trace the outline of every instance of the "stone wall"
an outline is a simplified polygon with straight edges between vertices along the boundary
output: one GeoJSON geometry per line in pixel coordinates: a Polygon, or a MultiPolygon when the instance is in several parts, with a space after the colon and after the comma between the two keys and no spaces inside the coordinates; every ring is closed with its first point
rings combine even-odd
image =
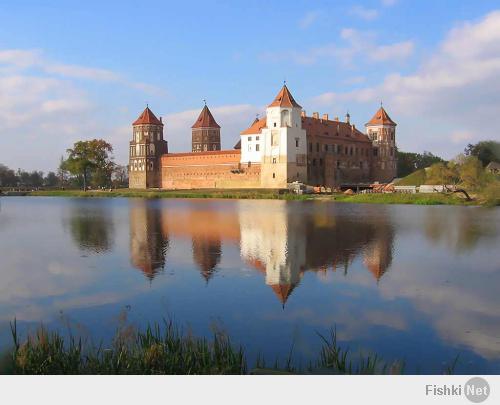
{"type": "Polygon", "coordinates": [[[163,155],[161,160],[162,174],[162,189],[171,189],[236,188],[260,188],[260,165],[256,164],[246,165],[240,163],[241,154],[239,150],[227,150],[225,151],[212,151],[192,153],[180,153],[163,155]]]}

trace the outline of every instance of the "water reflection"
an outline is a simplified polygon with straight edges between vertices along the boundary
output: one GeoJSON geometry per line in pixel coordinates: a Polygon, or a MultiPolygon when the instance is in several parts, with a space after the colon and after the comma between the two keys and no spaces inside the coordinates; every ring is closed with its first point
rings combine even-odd
{"type": "Polygon", "coordinates": [[[169,245],[168,233],[162,227],[162,223],[163,211],[151,205],[145,200],[133,200],[130,205],[129,217],[130,223],[130,257],[132,266],[140,270],[148,279],[152,281],[158,273],[164,269],[166,261],[166,255],[169,245]]]}
{"type": "Polygon", "coordinates": [[[491,221],[491,210],[474,207],[448,212],[443,216],[443,207],[429,207],[424,222],[424,227],[427,238],[433,242],[443,244],[458,253],[463,253],[471,251],[479,244],[490,244],[495,245],[497,236],[496,222],[491,221]]]}
{"type": "Polygon", "coordinates": [[[265,282],[274,292],[280,302],[284,305],[307,271],[324,272],[340,269],[346,274],[350,263],[358,256],[363,257],[366,268],[378,282],[391,265],[394,233],[390,220],[383,210],[379,210],[372,220],[360,220],[355,216],[337,215],[335,206],[330,204],[318,204],[312,209],[300,210],[303,206],[280,201],[267,202],[245,201],[236,201],[236,209],[224,210],[214,204],[192,201],[186,204],[163,207],[158,204],[140,200],[130,205],[131,264],[152,280],[158,271],[164,267],[169,238],[191,241],[192,259],[207,284],[213,277],[221,260],[224,243],[238,245],[243,263],[265,275],[265,282]]]}
{"type": "Polygon", "coordinates": [[[109,320],[122,308],[131,305],[131,316],[139,326],[172,315],[182,324],[189,323],[197,334],[209,334],[211,320],[221,320],[230,335],[250,349],[267,351],[269,358],[286,355],[296,329],[303,335],[296,348],[306,361],[316,355],[317,330],[324,331],[336,324],[340,339],[349,347],[373,350],[383,357],[408,360],[410,372],[421,365],[421,371],[442,372],[441,362],[452,360],[459,352],[469,373],[500,371],[500,335],[499,308],[500,262],[497,247],[500,236],[500,211],[463,207],[424,207],[336,204],[320,202],[108,199],[34,199],[15,198],[2,200],[0,217],[0,346],[10,339],[8,322],[15,317],[20,321],[50,323],[62,310],[87,326],[97,340],[111,336],[116,330],[109,320]]]}
{"type": "Polygon", "coordinates": [[[102,253],[108,251],[112,248],[114,239],[114,224],[111,210],[100,204],[96,204],[93,200],[82,206],[74,200],[70,209],[69,218],[64,217],[63,224],[69,231],[77,247],[84,252],[93,252],[102,253]]]}

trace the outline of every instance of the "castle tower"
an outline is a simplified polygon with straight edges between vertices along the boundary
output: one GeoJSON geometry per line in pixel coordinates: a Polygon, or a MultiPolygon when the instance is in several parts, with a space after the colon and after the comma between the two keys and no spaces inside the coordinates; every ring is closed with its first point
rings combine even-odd
{"type": "Polygon", "coordinates": [[[268,188],[286,188],[288,183],[296,181],[307,183],[307,151],[306,132],[302,127],[301,113],[302,108],[294,99],[286,85],[284,85],[274,100],[268,107],[266,111],[266,126],[262,128],[261,151],[261,186],[268,188]]]}
{"type": "Polygon", "coordinates": [[[162,120],[157,118],[147,106],[135,122],[133,122],[133,138],[130,142],[129,159],[129,188],[137,189],[154,188],[161,187],[161,156],[169,151],[167,143],[163,138],[163,125],[162,120]]]}
{"type": "Polygon", "coordinates": [[[206,104],[205,105],[198,118],[191,128],[192,128],[192,152],[211,151],[216,151],[221,150],[220,133],[220,127],[215,120],[206,104]]]}
{"type": "Polygon", "coordinates": [[[368,137],[372,140],[373,148],[372,172],[371,174],[372,180],[382,182],[388,182],[393,180],[397,175],[397,162],[396,153],[395,130],[397,124],[391,119],[381,104],[379,109],[368,123],[365,124],[368,137]]]}

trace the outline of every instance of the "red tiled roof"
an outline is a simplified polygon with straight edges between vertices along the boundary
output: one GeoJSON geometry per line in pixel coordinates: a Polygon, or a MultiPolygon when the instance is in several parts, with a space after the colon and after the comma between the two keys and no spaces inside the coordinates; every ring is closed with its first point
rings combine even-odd
{"type": "MultiPolygon", "coordinates": [[[[306,131],[307,135],[320,136],[332,136],[349,137],[352,139],[362,141],[371,142],[367,136],[367,135],[357,129],[350,124],[345,122],[328,120],[311,117],[302,117],[302,128],[306,131]]],[[[266,117],[259,120],[256,119],[250,127],[240,133],[243,135],[252,134],[260,134],[263,128],[266,128],[266,117]]]]}
{"type": "Polygon", "coordinates": [[[220,127],[215,120],[208,107],[205,105],[200,114],[198,118],[191,128],[220,128],[220,127]]]}
{"type": "Polygon", "coordinates": [[[294,99],[287,87],[285,84],[282,88],[274,100],[269,106],[270,107],[293,107],[302,108],[294,99]]]}
{"type": "Polygon", "coordinates": [[[302,127],[306,132],[308,136],[330,136],[328,137],[338,136],[342,138],[348,137],[355,140],[370,142],[368,136],[357,129],[350,124],[345,122],[328,120],[311,117],[302,117],[302,127]]]}
{"type": "Polygon", "coordinates": [[[379,109],[372,118],[366,125],[392,125],[396,126],[397,125],[389,116],[383,107],[381,106],[379,109]]]}
{"type": "Polygon", "coordinates": [[[266,128],[266,118],[262,118],[260,119],[256,118],[250,127],[240,133],[243,135],[250,134],[256,134],[261,133],[262,128],[266,128]]]}
{"type": "Polygon", "coordinates": [[[150,107],[146,107],[146,108],[141,114],[136,121],[134,121],[132,125],[151,124],[159,125],[163,125],[163,124],[154,114],[149,108],[150,107]]]}

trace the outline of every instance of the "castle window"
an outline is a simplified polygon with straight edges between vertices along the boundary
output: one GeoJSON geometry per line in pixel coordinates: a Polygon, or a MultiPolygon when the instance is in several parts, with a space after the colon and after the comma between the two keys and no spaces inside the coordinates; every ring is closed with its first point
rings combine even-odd
{"type": "Polygon", "coordinates": [[[249,152],[253,150],[252,149],[251,145],[248,145],[248,150],[249,152]]]}
{"type": "Polygon", "coordinates": [[[260,137],[258,136],[256,136],[256,141],[259,141],[260,139],[260,137]]]}
{"type": "Polygon", "coordinates": [[[346,146],[344,149],[344,154],[347,155],[348,155],[348,149],[346,146]]]}
{"type": "Polygon", "coordinates": [[[314,166],[316,166],[316,159],[313,159],[312,164],[314,166]]]}
{"type": "Polygon", "coordinates": [[[276,127],[276,122],[272,125],[275,127],[276,127]]]}
{"type": "Polygon", "coordinates": [[[359,165],[360,169],[364,168],[363,167],[363,162],[361,161],[360,160],[359,165]]]}
{"type": "Polygon", "coordinates": [[[250,135],[248,138],[249,143],[250,142],[252,141],[252,137],[250,135]]]}
{"type": "Polygon", "coordinates": [[[309,146],[309,152],[312,152],[313,148],[313,145],[310,141],[309,146]]]}
{"type": "Polygon", "coordinates": [[[325,144],[324,147],[325,152],[328,152],[328,144],[325,144]]]}
{"type": "Polygon", "coordinates": [[[319,143],[316,143],[316,151],[319,152],[320,151],[320,147],[319,143]]]}
{"type": "Polygon", "coordinates": [[[295,142],[297,149],[299,146],[299,138],[295,138],[295,142]]]}
{"type": "Polygon", "coordinates": [[[271,135],[271,144],[272,146],[276,146],[278,145],[278,141],[279,137],[278,139],[279,134],[277,132],[273,132],[271,135]]]}
{"type": "Polygon", "coordinates": [[[339,168],[340,168],[340,161],[337,161],[336,163],[336,167],[339,168]]]}
{"type": "Polygon", "coordinates": [[[319,166],[322,166],[323,164],[323,160],[321,157],[319,160],[319,166]]]}
{"type": "Polygon", "coordinates": [[[258,144],[257,143],[255,151],[256,149],[257,153],[260,149],[260,145],[258,144]]]}
{"type": "Polygon", "coordinates": [[[274,172],[272,176],[274,180],[275,177],[275,173],[274,172]]]}
{"type": "Polygon", "coordinates": [[[373,154],[374,156],[378,156],[378,149],[376,148],[373,149],[373,154]]]}
{"type": "Polygon", "coordinates": [[[272,163],[275,164],[277,163],[277,159],[276,158],[272,158],[272,163]]]}

